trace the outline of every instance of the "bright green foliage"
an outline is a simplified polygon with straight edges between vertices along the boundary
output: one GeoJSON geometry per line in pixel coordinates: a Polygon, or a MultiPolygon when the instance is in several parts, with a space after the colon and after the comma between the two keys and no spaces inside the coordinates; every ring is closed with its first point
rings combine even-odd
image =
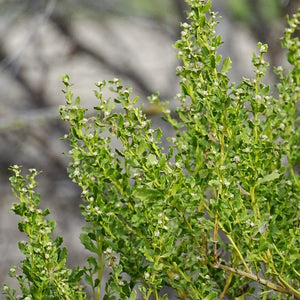
{"type": "MultiPolygon", "coordinates": [[[[82,274],[83,270],[71,270],[66,268],[67,248],[60,248],[62,241],[62,237],[57,237],[53,242],[52,233],[55,227],[55,222],[44,218],[50,213],[48,209],[43,211],[38,208],[41,196],[33,191],[38,185],[34,178],[39,174],[35,169],[30,169],[28,174],[25,179],[20,173],[20,167],[14,166],[10,169],[15,173],[10,179],[14,194],[19,199],[19,203],[14,203],[11,210],[17,215],[21,216],[22,218],[18,225],[19,230],[27,235],[28,241],[19,242],[19,250],[25,255],[25,259],[21,263],[21,267],[11,267],[9,275],[16,278],[19,282],[20,288],[23,295],[23,299],[39,299],[43,300],[52,299],[86,299],[86,295],[81,292],[81,287],[78,282],[82,274]]],[[[16,290],[4,285],[3,292],[7,295],[5,299],[20,299],[16,294],[16,290]]]]}
{"type": "Polygon", "coordinates": [[[189,23],[184,23],[181,38],[175,46],[183,63],[177,70],[182,92],[178,96],[181,102],[175,117],[171,116],[167,103],[160,102],[156,94],[148,99],[161,108],[165,120],[173,126],[176,136],[168,138],[171,144],[169,149],[161,148],[162,130],[153,128],[138,103],[138,98],[130,98],[131,90],[123,88],[119,79],[109,81],[109,88],[113,95],[109,100],[103,95],[107,82],[98,82],[94,93],[98,99],[94,115],[87,117],[78,97],[74,102],[68,75],[63,76],[67,104],[60,108],[61,117],[70,124],[70,131],[64,138],[70,142],[72,161],[68,170],[71,178],[82,188],[82,213],[88,223],[80,237],[81,242],[92,254],[84,271],[84,279],[93,289],[93,299],[100,299],[104,267],[111,270],[102,299],[137,299],[137,288],[145,299],[168,299],[167,295],[161,295],[161,287],[168,286],[175,290],[180,299],[223,299],[225,295],[231,299],[241,299],[254,292],[253,282],[257,282],[258,288],[257,296],[261,299],[300,299],[300,224],[299,175],[294,170],[299,160],[299,132],[297,106],[300,90],[300,60],[299,39],[292,34],[299,29],[300,11],[289,20],[289,27],[285,32],[282,44],[288,51],[287,58],[291,66],[290,70],[276,69],[280,81],[274,96],[262,81],[268,64],[263,57],[268,49],[267,45],[258,44],[258,54],[253,54],[254,78],[244,80],[237,85],[232,83],[227,75],[231,67],[231,58],[223,58],[216,51],[222,43],[221,37],[216,35],[217,15],[210,10],[211,1],[187,0],[190,6],[189,23]]]}

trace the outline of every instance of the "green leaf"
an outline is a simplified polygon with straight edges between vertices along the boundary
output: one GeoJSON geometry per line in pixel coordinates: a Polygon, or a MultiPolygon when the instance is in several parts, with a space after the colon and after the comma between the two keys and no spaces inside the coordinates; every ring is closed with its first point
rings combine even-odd
{"type": "Polygon", "coordinates": [[[157,164],[157,160],[156,155],[152,154],[149,154],[148,158],[147,156],[147,166],[149,166],[149,167],[154,165],[157,164]]]}
{"type": "Polygon", "coordinates": [[[133,290],[130,295],[129,300],[135,300],[137,295],[137,291],[135,290],[133,290]]]}
{"type": "Polygon", "coordinates": [[[156,131],[156,141],[160,140],[162,136],[162,131],[159,127],[156,131]]]}
{"type": "Polygon", "coordinates": [[[218,296],[218,295],[215,291],[214,293],[210,293],[209,295],[204,298],[204,300],[215,300],[218,296]]]}
{"type": "Polygon", "coordinates": [[[137,153],[138,155],[142,155],[144,152],[148,144],[144,139],[141,139],[141,140],[138,146],[137,153]]]}
{"type": "Polygon", "coordinates": [[[141,188],[138,188],[133,191],[133,196],[143,201],[152,200],[159,198],[162,194],[159,190],[149,188],[145,187],[141,188]]]}
{"type": "Polygon", "coordinates": [[[258,179],[257,184],[258,185],[262,183],[263,183],[274,180],[280,177],[282,175],[277,172],[272,172],[274,173],[269,174],[262,178],[258,179]]]}
{"type": "Polygon", "coordinates": [[[211,1],[208,1],[205,5],[200,8],[200,12],[203,13],[205,13],[210,10],[211,6],[211,1]]]}
{"type": "Polygon", "coordinates": [[[146,259],[150,262],[154,262],[154,254],[153,249],[151,252],[151,249],[144,248],[144,255],[146,259]]]}
{"type": "Polygon", "coordinates": [[[122,265],[118,264],[120,265],[117,265],[114,269],[115,274],[118,275],[122,273],[123,269],[122,265]]]}
{"type": "Polygon", "coordinates": [[[224,59],[221,69],[221,73],[223,73],[227,74],[228,72],[231,68],[232,61],[231,61],[230,57],[226,57],[228,58],[224,59]]]}
{"type": "Polygon", "coordinates": [[[265,95],[269,93],[270,87],[271,86],[265,86],[264,88],[259,91],[260,96],[261,95],[265,95]]]}
{"type": "Polygon", "coordinates": [[[75,101],[75,106],[79,106],[81,101],[80,97],[77,97],[75,101]]]}
{"type": "Polygon", "coordinates": [[[85,246],[86,249],[92,252],[97,253],[97,249],[90,237],[89,238],[88,234],[81,233],[80,235],[80,239],[81,243],[85,246]]]}

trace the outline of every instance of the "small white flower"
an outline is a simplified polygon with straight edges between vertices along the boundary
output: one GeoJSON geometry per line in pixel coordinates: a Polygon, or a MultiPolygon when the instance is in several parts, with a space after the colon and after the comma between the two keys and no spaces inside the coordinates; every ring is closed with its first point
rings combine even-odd
{"type": "Polygon", "coordinates": [[[147,272],[144,273],[144,278],[147,279],[151,278],[150,277],[150,274],[147,272]]]}
{"type": "Polygon", "coordinates": [[[179,168],[181,167],[181,164],[178,162],[176,162],[175,165],[178,169],[179,168]]]}
{"type": "Polygon", "coordinates": [[[224,182],[225,186],[229,186],[230,185],[230,181],[229,183],[226,179],[224,182]]]}
{"type": "Polygon", "coordinates": [[[187,145],[182,145],[182,150],[185,151],[188,149],[187,145]]]}
{"type": "Polygon", "coordinates": [[[179,278],[179,276],[176,272],[173,276],[174,281],[175,280],[178,280],[179,278]]]}
{"type": "Polygon", "coordinates": [[[108,248],[103,252],[107,255],[112,253],[112,249],[111,248],[108,248]]]}
{"type": "Polygon", "coordinates": [[[236,156],[233,158],[234,162],[239,163],[240,161],[240,157],[238,156],[236,156]]]}
{"type": "Polygon", "coordinates": [[[248,220],[246,221],[246,225],[250,227],[254,227],[254,225],[255,225],[252,221],[248,220]]]}
{"type": "Polygon", "coordinates": [[[259,48],[260,52],[266,52],[267,50],[267,46],[265,45],[261,45],[260,50],[259,48]]]}
{"type": "Polygon", "coordinates": [[[261,95],[256,95],[255,98],[255,100],[259,102],[259,100],[260,102],[262,98],[261,95]]]}
{"type": "Polygon", "coordinates": [[[47,253],[45,255],[46,260],[47,259],[51,256],[47,253]]]}
{"type": "Polygon", "coordinates": [[[155,231],[154,234],[155,237],[159,237],[160,236],[160,232],[159,231],[155,231]]]}
{"type": "Polygon", "coordinates": [[[181,34],[184,38],[187,34],[189,32],[186,30],[185,30],[181,32],[181,34]]]}

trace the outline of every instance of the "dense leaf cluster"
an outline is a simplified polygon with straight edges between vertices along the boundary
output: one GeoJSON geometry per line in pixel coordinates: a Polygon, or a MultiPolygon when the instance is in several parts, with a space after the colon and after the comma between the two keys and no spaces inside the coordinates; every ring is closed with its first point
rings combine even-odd
{"type": "MultiPolygon", "coordinates": [[[[227,75],[232,65],[230,58],[224,58],[216,51],[222,43],[221,37],[215,34],[215,27],[218,23],[218,15],[210,10],[211,1],[187,0],[191,8],[187,23],[182,24],[181,38],[175,46],[183,63],[177,70],[181,85],[180,103],[175,116],[171,114],[167,103],[160,101],[156,94],[148,99],[160,107],[164,119],[174,127],[175,137],[169,137],[170,147],[164,150],[161,144],[163,133],[161,129],[153,129],[136,98],[130,96],[131,90],[123,87],[118,79],[108,81],[111,98],[104,96],[107,81],[98,82],[94,92],[98,102],[94,113],[89,118],[78,97],[74,101],[69,76],[63,76],[67,104],[60,108],[62,119],[70,123],[70,132],[63,138],[69,141],[71,148],[69,154],[72,158],[69,169],[70,178],[82,188],[82,213],[87,223],[80,237],[81,242],[92,254],[85,269],[75,272],[72,280],[57,279],[57,286],[66,280],[72,284],[83,274],[83,279],[92,287],[94,299],[121,299],[137,299],[139,291],[144,299],[168,299],[167,294],[161,295],[162,287],[169,286],[182,299],[217,299],[243,297],[254,292],[253,282],[257,282],[257,294],[260,299],[300,299],[300,262],[299,258],[300,240],[300,191],[299,174],[294,170],[299,160],[299,130],[297,104],[300,95],[300,56],[299,39],[293,35],[299,28],[300,11],[291,18],[282,40],[283,47],[287,49],[288,71],[279,66],[275,71],[279,79],[275,93],[263,81],[268,64],[263,57],[269,46],[258,43],[258,54],[253,54],[254,78],[244,78],[240,84],[232,83],[227,75]],[[104,267],[111,269],[104,293],[101,287],[104,267]]],[[[41,231],[38,224],[48,212],[31,212],[30,200],[37,205],[34,194],[28,194],[26,203],[22,199],[23,179],[15,167],[16,174],[11,180],[21,202],[12,209],[23,217],[18,228],[29,235],[31,242],[19,248],[27,257],[23,264],[23,270],[30,288],[21,288],[25,295],[30,294],[33,285],[40,289],[46,284],[50,298],[56,299],[55,284],[48,285],[49,276],[41,276],[34,282],[35,266],[27,271],[28,264],[41,256],[30,256],[39,247],[31,230],[41,231]],[[27,224],[24,218],[30,218],[27,224]]],[[[53,261],[46,273],[60,265],[61,258],[66,258],[58,239],[54,242],[53,261]]],[[[54,225],[48,220],[51,229],[37,239],[49,243],[54,225]]],[[[68,288],[60,298],[84,297],[80,290],[73,295],[68,288]]],[[[44,247],[41,254],[48,253],[44,247]]]]}

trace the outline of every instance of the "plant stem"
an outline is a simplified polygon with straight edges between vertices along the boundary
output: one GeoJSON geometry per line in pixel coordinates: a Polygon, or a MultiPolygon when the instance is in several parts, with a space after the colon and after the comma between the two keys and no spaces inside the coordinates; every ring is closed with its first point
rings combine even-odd
{"type": "Polygon", "coordinates": [[[260,277],[256,274],[254,274],[251,272],[245,272],[236,268],[234,268],[218,263],[214,264],[212,264],[212,267],[216,269],[222,269],[241,276],[246,277],[255,281],[267,287],[284,294],[287,294],[294,297],[296,299],[300,300],[300,293],[294,289],[279,276],[279,280],[286,286],[284,287],[280,285],[277,285],[271,282],[260,277]]]}

